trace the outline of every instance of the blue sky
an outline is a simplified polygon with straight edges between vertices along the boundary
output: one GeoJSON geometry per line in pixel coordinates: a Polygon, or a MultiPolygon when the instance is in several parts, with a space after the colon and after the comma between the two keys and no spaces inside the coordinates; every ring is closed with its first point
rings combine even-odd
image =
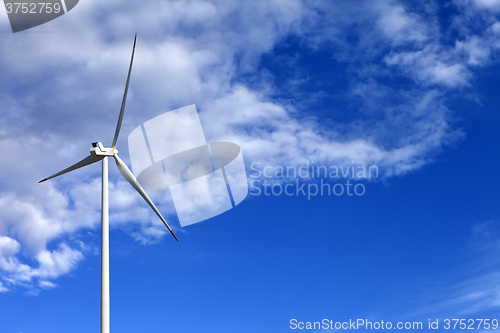
{"type": "MultiPolygon", "coordinates": [[[[263,166],[302,166],[307,163],[328,166],[377,165],[379,178],[350,180],[366,187],[363,196],[250,195],[240,205],[219,216],[181,229],[169,192],[149,192],[181,241],[175,243],[161,223],[110,162],[111,286],[111,327],[112,331],[235,332],[290,332],[290,319],[304,322],[328,319],[340,322],[359,319],[397,322],[439,320],[442,331],[444,318],[497,318],[500,305],[500,252],[498,146],[500,141],[498,104],[500,31],[500,0],[419,1],[256,1],[240,3],[228,1],[83,1],[63,17],[29,30],[12,35],[6,12],[0,9],[0,153],[0,332],[79,332],[99,330],[100,257],[100,166],[93,165],[42,184],[37,181],[85,157],[95,140],[110,146],[122,97],[134,33],[139,34],[127,106],[117,149],[130,167],[126,137],[137,126],[162,113],[191,104],[197,106],[207,141],[226,141],[240,144],[250,182],[254,161],[263,166]]],[[[278,186],[295,183],[295,179],[267,179],[278,186]]],[[[318,184],[316,179],[299,179],[303,184],[318,184]]],[[[328,179],[330,186],[347,179],[328,179]]]]}

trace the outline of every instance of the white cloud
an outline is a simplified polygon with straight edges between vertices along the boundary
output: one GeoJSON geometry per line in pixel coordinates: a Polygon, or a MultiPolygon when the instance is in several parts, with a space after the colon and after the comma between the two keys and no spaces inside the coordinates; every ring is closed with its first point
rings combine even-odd
{"type": "Polygon", "coordinates": [[[376,164],[384,169],[385,176],[404,173],[419,167],[426,163],[426,156],[431,152],[439,149],[448,140],[454,140],[462,136],[461,131],[452,131],[447,119],[449,111],[441,105],[440,96],[435,91],[406,98],[403,105],[388,105],[384,100],[386,94],[395,93],[390,90],[377,97],[370,94],[381,89],[374,82],[367,84],[360,84],[354,91],[356,96],[367,103],[367,112],[373,112],[371,103],[375,103],[376,111],[384,115],[383,121],[371,121],[368,116],[365,122],[357,122],[353,124],[333,124],[328,128],[321,126],[314,120],[302,121],[291,116],[284,107],[268,101],[263,101],[264,97],[242,86],[236,87],[233,92],[204,106],[204,119],[215,119],[205,127],[205,134],[210,140],[234,142],[241,145],[245,159],[271,165],[303,165],[307,160],[326,163],[349,164],[353,161],[366,165],[376,164]],[[388,131],[395,134],[395,138],[385,138],[381,136],[388,131]]]}
{"type": "Polygon", "coordinates": [[[390,40],[393,46],[398,46],[403,44],[414,43],[420,45],[429,38],[432,23],[424,20],[416,14],[412,13],[405,9],[403,5],[395,2],[383,1],[376,1],[373,7],[379,15],[377,22],[378,29],[383,32],[384,36],[390,40]]]}
{"type": "Polygon", "coordinates": [[[416,80],[416,81],[425,85],[432,85],[434,84],[443,85],[451,88],[465,86],[469,85],[470,80],[472,76],[470,72],[464,64],[460,63],[458,59],[434,46],[427,46],[422,50],[407,52],[392,53],[385,58],[385,62],[390,66],[397,66],[405,73],[416,80]]]}
{"type": "Polygon", "coordinates": [[[72,270],[83,257],[82,253],[80,251],[72,249],[64,243],[59,246],[59,250],[55,251],[41,251],[36,256],[39,266],[35,273],[38,276],[45,278],[54,278],[67,273],[72,270]]]}
{"type": "Polygon", "coordinates": [[[49,281],[45,280],[41,280],[38,285],[39,285],[39,287],[46,290],[47,289],[52,289],[57,287],[57,285],[49,281]]]}
{"type": "Polygon", "coordinates": [[[491,46],[489,40],[480,38],[476,36],[473,36],[467,40],[463,41],[456,41],[456,48],[457,52],[463,52],[467,60],[467,64],[473,66],[483,66],[490,61],[491,51],[491,46]]]}
{"type": "Polygon", "coordinates": [[[478,8],[491,10],[495,11],[499,11],[500,9],[500,1],[498,0],[474,0],[473,2],[475,6],[479,7],[478,8]]]}
{"type": "MultiPolygon", "coordinates": [[[[54,278],[67,273],[76,267],[78,263],[83,257],[80,251],[74,250],[64,243],[60,244],[58,250],[50,251],[46,250],[38,252],[35,257],[39,267],[34,268],[20,262],[16,256],[20,250],[20,243],[13,239],[5,236],[0,236],[0,267],[6,274],[2,277],[8,284],[15,285],[19,284],[28,286],[39,279],[44,279],[39,281],[38,285],[43,289],[52,288],[56,286],[45,278],[54,278]]],[[[7,288],[0,284],[0,289],[7,290],[7,288]]]]}

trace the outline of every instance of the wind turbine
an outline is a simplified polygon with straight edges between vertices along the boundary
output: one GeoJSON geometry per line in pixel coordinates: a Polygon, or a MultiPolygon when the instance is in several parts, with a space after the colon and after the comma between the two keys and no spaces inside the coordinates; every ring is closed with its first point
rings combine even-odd
{"type": "Polygon", "coordinates": [[[109,285],[109,216],[108,193],[108,157],[114,157],[117,166],[120,172],[123,176],[145,200],[161,220],[168,229],[174,238],[179,241],[168,224],[125,163],[119,158],[116,146],[123,118],[133,61],[137,34],[134,39],[134,44],[128,74],[119,116],[111,148],[105,148],[101,142],[93,142],[90,151],[90,155],[79,162],[63,170],[44,179],[39,182],[40,183],[77,169],[97,162],[102,160],[102,196],[101,219],[101,333],[110,333],[110,308],[109,285]]]}

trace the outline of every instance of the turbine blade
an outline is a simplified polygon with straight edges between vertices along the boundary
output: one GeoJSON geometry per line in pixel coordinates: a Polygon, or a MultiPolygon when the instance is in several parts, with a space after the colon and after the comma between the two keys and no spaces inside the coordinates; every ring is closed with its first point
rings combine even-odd
{"type": "Polygon", "coordinates": [[[112,145],[112,148],[116,148],[116,146],[123,118],[125,107],[128,90],[130,79],[133,61],[135,49],[136,41],[137,34],[135,34],[134,44],[130,63],[125,89],[122,102],[119,116],[112,145]]]}
{"type": "Polygon", "coordinates": [[[119,170],[124,177],[136,190],[140,194],[153,210],[165,225],[168,229],[174,238],[179,241],[168,224],[149,197],[145,191],[139,183],[135,177],[126,165],[119,157],[116,153],[113,157],[115,158],[116,164],[119,170]]]}
{"type": "Polygon", "coordinates": [[[96,162],[100,161],[105,156],[99,156],[91,155],[77,163],[63,170],[44,179],[38,182],[40,183],[58,176],[77,169],[96,162]]]}

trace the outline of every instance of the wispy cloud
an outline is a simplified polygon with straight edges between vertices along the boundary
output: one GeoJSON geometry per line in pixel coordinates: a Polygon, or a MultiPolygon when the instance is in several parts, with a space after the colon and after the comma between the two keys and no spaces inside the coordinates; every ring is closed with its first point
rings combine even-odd
{"type": "MultiPolygon", "coordinates": [[[[442,320],[448,318],[493,318],[500,307],[500,247],[498,221],[492,220],[475,224],[472,229],[467,243],[462,247],[461,252],[462,264],[447,276],[436,279],[431,283],[425,285],[425,290],[414,297],[411,303],[413,308],[405,314],[410,318],[438,318],[442,320]]],[[[475,327],[480,323],[476,322],[475,327]]],[[[416,288],[419,292],[421,289],[416,288]]]]}

